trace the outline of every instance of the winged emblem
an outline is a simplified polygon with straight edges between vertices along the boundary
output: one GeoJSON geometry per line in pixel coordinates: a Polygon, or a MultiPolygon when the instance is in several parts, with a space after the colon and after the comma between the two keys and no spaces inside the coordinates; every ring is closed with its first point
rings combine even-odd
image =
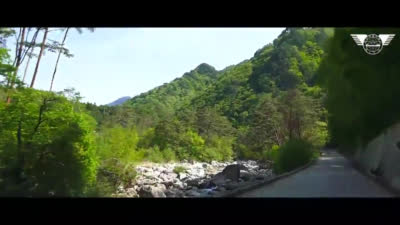
{"type": "Polygon", "coordinates": [[[383,46],[388,46],[395,36],[395,34],[379,34],[381,35],[372,34],[366,35],[368,34],[351,34],[351,36],[355,42],[358,46],[362,46],[364,48],[365,52],[371,55],[375,55],[379,53],[382,50],[383,46]]]}
{"type": "Polygon", "coordinates": [[[381,39],[384,46],[388,46],[392,40],[395,36],[395,34],[380,34],[379,36],[381,39]]]}
{"type": "Polygon", "coordinates": [[[367,37],[369,35],[363,34],[351,34],[352,39],[353,38],[357,45],[362,46],[364,42],[364,41],[367,37]]]}

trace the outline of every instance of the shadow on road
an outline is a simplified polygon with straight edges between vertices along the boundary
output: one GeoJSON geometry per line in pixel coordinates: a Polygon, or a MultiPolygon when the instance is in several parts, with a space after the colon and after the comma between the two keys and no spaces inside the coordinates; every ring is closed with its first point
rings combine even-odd
{"type": "Polygon", "coordinates": [[[369,197],[394,197],[393,194],[367,177],[363,175],[354,168],[349,160],[345,158],[334,149],[330,148],[321,150],[322,154],[315,164],[308,168],[288,177],[283,178],[275,182],[240,195],[239,197],[307,197],[369,197]]]}

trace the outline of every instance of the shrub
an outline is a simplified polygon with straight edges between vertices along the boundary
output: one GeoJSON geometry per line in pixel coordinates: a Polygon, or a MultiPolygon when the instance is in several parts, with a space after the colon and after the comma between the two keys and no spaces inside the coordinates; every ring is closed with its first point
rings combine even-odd
{"type": "Polygon", "coordinates": [[[160,150],[158,146],[154,146],[153,148],[146,149],[145,159],[149,161],[157,163],[161,163],[164,162],[164,158],[163,154],[160,150]]]}
{"type": "Polygon", "coordinates": [[[120,125],[113,127],[103,127],[96,140],[97,146],[97,155],[100,161],[100,166],[98,174],[99,181],[95,188],[97,192],[110,192],[110,190],[114,190],[119,185],[127,185],[131,183],[131,181],[135,179],[136,173],[134,169],[135,163],[142,161],[145,156],[145,152],[143,151],[137,150],[138,136],[136,130],[132,128],[124,128],[120,125]]]}
{"type": "Polygon", "coordinates": [[[117,162],[112,162],[112,165],[103,166],[99,168],[98,175],[98,184],[94,187],[96,192],[102,192],[113,193],[119,185],[128,186],[134,180],[137,174],[136,170],[134,168],[135,163],[128,163],[124,164],[120,161],[116,159],[113,160],[117,162]]]}
{"type": "Polygon", "coordinates": [[[265,150],[263,156],[263,160],[267,160],[271,161],[276,162],[277,158],[278,160],[279,151],[279,147],[278,145],[274,145],[269,149],[265,150]]]}
{"type": "Polygon", "coordinates": [[[252,160],[260,160],[258,159],[262,158],[262,154],[259,152],[253,150],[242,144],[240,144],[236,146],[236,150],[238,154],[237,157],[241,159],[252,160]]]}
{"type": "Polygon", "coordinates": [[[188,170],[184,167],[180,166],[176,166],[173,170],[173,172],[177,174],[182,173],[188,172],[186,171],[188,170]]]}
{"type": "Polygon", "coordinates": [[[180,159],[191,159],[202,160],[202,156],[204,148],[205,142],[202,137],[197,134],[196,132],[189,130],[188,131],[184,133],[180,136],[181,142],[180,140],[180,145],[178,149],[178,154],[180,159]]]}
{"type": "Polygon", "coordinates": [[[216,150],[214,150],[217,154],[214,160],[223,161],[231,160],[233,156],[233,151],[232,147],[234,139],[229,137],[222,137],[214,136],[211,140],[210,146],[211,145],[216,150]]]}
{"type": "Polygon", "coordinates": [[[174,151],[168,148],[164,150],[163,149],[162,153],[164,161],[168,162],[173,161],[175,161],[177,157],[176,156],[174,151]]]}
{"type": "Polygon", "coordinates": [[[309,142],[299,139],[292,139],[283,145],[278,151],[279,151],[277,159],[274,165],[274,171],[277,173],[281,173],[290,171],[295,169],[306,164],[311,161],[314,156],[313,146],[309,142]]]}
{"type": "Polygon", "coordinates": [[[138,143],[138,147],[143,148],[147,148],[151,146],[153,141],[154,141],[155,137],[155,129],[153,128],[149,128],[151,129],[148,129],[142,134],[138,143]]]}

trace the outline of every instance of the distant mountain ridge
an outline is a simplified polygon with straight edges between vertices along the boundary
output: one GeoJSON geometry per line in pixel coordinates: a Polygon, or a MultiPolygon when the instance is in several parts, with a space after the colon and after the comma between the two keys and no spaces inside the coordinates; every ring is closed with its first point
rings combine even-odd
{"type": "Polygon", "coordinates": [[[106,105],[109,106],[115,106],[120,105],[127,101],[128,100],[132,98],[128,96],[124,96],[126,97],[122,97],[106,105]]]}
{"type": "Polygon", "coordinates": [[[310,93],[318,92],[318,88],[314,89],[318,67],[324,53],[323,48],[324,41],[333,34],[333,28],[315,28],[311,29],[295,28],[287,28],[271,43],[267,44],[255,52],[254,56],[241,62],[218,71],[212,66],[206,63],[201,63],[194,69],[171,81],[132,98],[123,104],[131,109],[135,117],[135,123],[139,129],[153,127],[160,121],[173,119],[176,113],[185,114],[207,107],[215,108],[230,120],[235,127],[248,125],[249,116],[256,106],[261,96],[267,94],[274,94],[297,87],[310,93]]]}

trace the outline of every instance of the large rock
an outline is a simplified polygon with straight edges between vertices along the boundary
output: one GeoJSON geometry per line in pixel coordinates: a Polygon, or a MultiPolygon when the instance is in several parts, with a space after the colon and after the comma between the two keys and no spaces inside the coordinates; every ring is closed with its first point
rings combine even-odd
{"type": "Polygon", "coordinates": [[[219,186],[223,184],[227,182],[225,180],[226,178],[222,172],[220,173],[219,173],[212,178],[210,182],[212,184],[210,185],[219,186]]]}
{"type": "Polygon", "coordinates": [[[166,188],[165,185],[161,184],[156,184],[158,185],[145,185],[140,188],[138,193],[140,197],[155,198],[164,198],[166,197],[165,192],[166,192],[166,188]]]}
{"type": "Polygon", "coordinates": [[[244,180],[245,181],[246,181],[250,180],[252,176],[251,175],[249,172],[241,172],[240,174],[240,178],[244,180]]]}
{"type": "Polygon", "coordinates": [[[234,165],[229,165],[224,168],[222,172],[219,173],[212,178],[210,182],[215,185],[218,186],[219,186],[229,181],[226,180],[238,182],[240,177],[240,170],[246,170],[248,169],[244,166],[240,164],[232,164],[234,165]]]}
{"type": "Polygon", "coordinates": [[[242,167],[243,169],[243,165],[237,164],[233,164],[235,165],[228,165],[222,172],[223,176],[227,179],[229,179],[233,181],[238,181],[238,180],[240,176],[240,171],[242,167]]]}

